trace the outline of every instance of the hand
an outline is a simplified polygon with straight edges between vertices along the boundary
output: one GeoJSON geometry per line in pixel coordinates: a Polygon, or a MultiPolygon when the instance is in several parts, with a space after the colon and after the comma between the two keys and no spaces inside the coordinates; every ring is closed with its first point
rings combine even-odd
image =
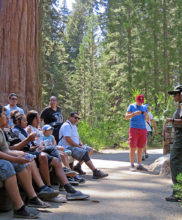
{"type": "Polygon", "coordinates": [[[42,152],[45,148],[45,146],[41,145],[43,146],[37,146],[37,148],[36,148],[38,152],[42,152]]]}
{"type": "Polygon", "coordinates": [[[25,157],[26,154],[28,154],[22,151],[16,151],[18,152],[17,156],[20,157],[25,157]]]}
{"type": "Polygon", "coordinates": [[[172,118],[167,118],[166,121],[166,123],[172,122],[172,118]]]}
{"type": "Polygon", "coordinates": [[[16,157],[14,161],[15,161],[15,163],[21,164],[25,164],[30,162],[30,160],[26,159],[25,156],[18,156],[20,157],[16,157]]]}
{"type": "Polygon", "coordinates": [[[81,144],[77,145],[80,147],[78,148],[83,148],[83,145],[81,144]]]}
{"type": "Polygon", "coordinates": [[[31,146],[30,149],[31,151],[35,151],[39,146],[31,146]]]}
{"type": "Polygon", "coordinates": [[[27,138],[28,141],[30,142],[34,141],[37,135],[36,132],[34,132],[30,133],[30,134],[27,138]]]}
{"type": "Polygon", "coordinates": [[[146,112],[142,113],[146,116],[148,116],[148,113],[146,112]]]}
{"type": "Polygon", "coordinates": [[[135,114],[133,115],[139,115],[143,113],[141,111],[137,111],[133,113],[135,114]]]}

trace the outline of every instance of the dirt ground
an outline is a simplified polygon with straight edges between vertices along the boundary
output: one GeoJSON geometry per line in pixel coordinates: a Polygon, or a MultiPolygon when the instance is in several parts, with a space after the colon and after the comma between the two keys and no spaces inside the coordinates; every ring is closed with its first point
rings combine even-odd
{"type": "MultiPolygon", "coordinates": [[[[153,175],[148,173],[134,172],[129,171],[128,151],[112,150],[105,150],[100,153],[96,153],[92,156],[94,164],[100,169],[110,174],[107,178],[99,180],[92,180],[91,173],[85,165],[83,167],[87,174],[85,177],[88,182],[75,188],[82,191],[82,192],[90,194],[90,199],[83,201],[74,201],[61,204],[51,203],[52,207],[45,210],[47,212],[41,212],[39,219],[50,220],[59,220],[57,219],[66,220],[112,220],[182,220],[182,209],[179,203],[171,203],[165,201],[165,197],[171,193],[172,189],[172,184],[170,179],[161,177],[157,175],[153,175]]],[[[152,163],[157,158],[162,155],[162,150],[149,150],[149,158],[144,163],[146,166],[152,163]]],[[[12,211],[5,213],[0,213],[0,219],[12,219],[12,211]]]]}

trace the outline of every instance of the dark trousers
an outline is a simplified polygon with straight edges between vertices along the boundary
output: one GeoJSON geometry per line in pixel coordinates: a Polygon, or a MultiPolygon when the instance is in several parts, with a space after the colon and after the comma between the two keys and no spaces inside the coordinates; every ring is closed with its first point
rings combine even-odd
{"type": "Polygon", "coordinates": [[[176,184],[177,182],[176,178],[179,173],[182,173],[182,130],[181,128],[179,129],[175,129],[175,136],[174,140],[173,145],[170,152],[170,159],[171,173],[173,184],[176,184]]]}

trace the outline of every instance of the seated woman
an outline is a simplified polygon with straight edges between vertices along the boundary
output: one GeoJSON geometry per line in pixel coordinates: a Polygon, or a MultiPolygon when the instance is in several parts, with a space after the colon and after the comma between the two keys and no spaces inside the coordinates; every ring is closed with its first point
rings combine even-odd
{"type": "MultiPolygon", "coordinates": [[[[80,191],[76,191],[69,183],[63,170],[62,165],[59,159],[56,157],[49,155],[48,153],[35,151],[35,149],[39,146],[33,146],[33,148],[30,144],[27,146],[29,148],[29,152],[35,155],[37,155],[37,163],[41,164],[40,159],[42,157],[44,158],[44,162],[42,164],[44,168],[43,172],[40,172],[42,178],[45,184],[49,186],[51,185],[50,181],[49,170],[49,166],[52,166],[55,170],[56,175],[59,181],[64,187],[67,193],[66,196],[68,200],[79,200],[84,199],[89,197],[89,195],[81,193],[80,191]]],[[[28,134],[25,129],[27,127],[27,123],[25,115],[20,113],[20,112],[15,111],[11,113],[11,118],[12,118],[15,125],[13,129],[13,132],[15,132],[21,140],[25,140],[28,135],[28,134]]],[[[39,168],[40,170],[40,166],[39,164],[39,168]]],[[[23,150],[27,150],[27,148],[26,149],[23,150]]]]}

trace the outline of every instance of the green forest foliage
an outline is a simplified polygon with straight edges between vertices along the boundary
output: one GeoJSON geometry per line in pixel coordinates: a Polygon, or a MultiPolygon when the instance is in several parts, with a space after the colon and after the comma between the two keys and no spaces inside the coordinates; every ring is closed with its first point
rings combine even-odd
{"type": "Polygon", "coordinates": [[[135,102],[135,96],[141,93],[145,96],[145,102],[151,106],[153,114],[157,123],[159,135],[152,140],[154,145],[161,146],[162,139],[161,134],[162,127],[164,120],[167,116],[171,116],[175,108],[173,98],[168,96],[167,91],[182,81],[182,74],[181,70],[182,60],[182,1],[150,0],[101,0],[76,0],[72,12],[67,9],[65,0],[60,7],[57,0],[40,0],[41,65],[42,97],[42,105],[46,106],[51,95],[57,95],[65,120],[70,111],[75,110],[79,112],[82,119],[79,126],[79,131],[84,142],[98,149],[103,147],[122,146],[126,145],[128,138],[128,132],[129,122],[124,119],[125,113],[129,104],[135,102]]]}

